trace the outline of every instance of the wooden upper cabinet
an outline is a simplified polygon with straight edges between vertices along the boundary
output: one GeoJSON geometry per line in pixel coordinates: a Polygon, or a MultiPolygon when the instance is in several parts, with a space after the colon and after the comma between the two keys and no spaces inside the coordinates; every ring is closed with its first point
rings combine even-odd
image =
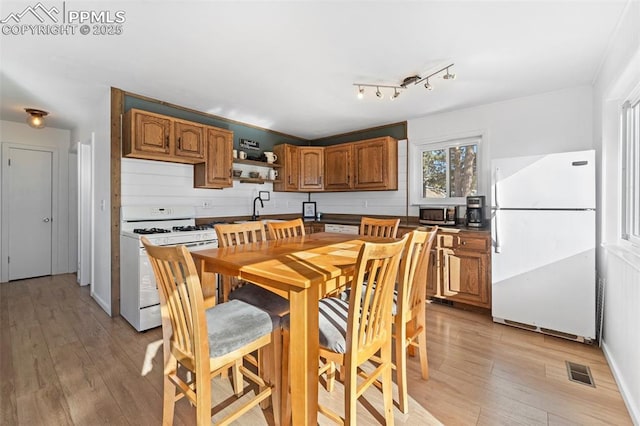
{"type": "Polygon", "coordinates": [[[353,143],[353,152],[355,168],[353,189],[358,190],[397,190],[398,186],[398,180],[397,161],[398,156],[397,147],[397,140],[390,137],[382,137],[353,143]]]}
{"type": "Polygon", "coordinates": [[[195,164],[204,161],[205,155],[205,126],[200,124],[146,111],[131,109],[124,114],[123,125],[123,156],[133,158],[195,164]]]}
{"type": "Polygon", "coordinates": [[[175,119],[174,124],[175,156],[182,157],[196,161],[204,161],[205,155],[205,126],[190,122],[175,119]]]}
{"type": "Polygon", "coordinates": [[[171,137],[172,123],[171,119],[162,115],[132,109],[125,113],[123,123],[123,155],[128,157],[156,159],[163,159],[171,155],[170,141],[171,137]]]}
{"type": "Polygon", "coordinates": [[[206,127],[206,162],[194,165],[194,187],[201,188],[212,188],[219,189],[233,186],[232,174],[233,160],[232,154],[233,148],[233,132],[228,130],[211,127],[206,127]]]}
{"type": "Polygon", "coordinates": [[[280,170],[279,182],[274,182],[273,187],[275,191],[297,191],[299,186],[299,155],[297,146],[288,144],[282,144],[273,146],[273,151],[279,159],[275,162],[283,166],[280,170]]]}
{"type": "Polygon", "coordinates": [[[299,170],[300,179],[299,182],[299,190],[323,190],[324,158],[324,148],[320,147],[298,147],[300,169],[299,170]]]}
{"type": "Polygon", "coordinates": [[[353,144],[347,143],[326,147],[324,150],[324,189],[329,191],[332,190],[349,190],[353,188],[353,162],[352,155],[353,144]]]}

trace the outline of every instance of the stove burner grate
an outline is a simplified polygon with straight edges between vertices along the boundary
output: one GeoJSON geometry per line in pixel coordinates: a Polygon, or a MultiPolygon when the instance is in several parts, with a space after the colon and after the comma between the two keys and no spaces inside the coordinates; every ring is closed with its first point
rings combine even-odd
{"type": "Polygon", "coordinates": [[[140,228],[138,229],[134,229],[133,232],[139,234],[145,234],[143,235],[149,234],[166,233],[171,232],[170,230],[161,228],[140,228]]]}
{"type": "Polygon", "coordinates": [[[188,231],[199,231],[208,230],[212,228],[206,225],[190,225],[188,226],[176,226],[172,227],[173,231],[181,232],[188,231]]]}

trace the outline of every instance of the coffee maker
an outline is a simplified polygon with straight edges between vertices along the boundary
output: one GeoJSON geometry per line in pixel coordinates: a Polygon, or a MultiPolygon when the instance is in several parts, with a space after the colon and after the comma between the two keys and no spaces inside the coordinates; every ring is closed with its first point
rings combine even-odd
{"type": "Polygon", "coordinates": [[[485,196],[467,196],[466,217],[466,226],[471,227],[480,228],[484,226],[485,208],[485,196]]]}

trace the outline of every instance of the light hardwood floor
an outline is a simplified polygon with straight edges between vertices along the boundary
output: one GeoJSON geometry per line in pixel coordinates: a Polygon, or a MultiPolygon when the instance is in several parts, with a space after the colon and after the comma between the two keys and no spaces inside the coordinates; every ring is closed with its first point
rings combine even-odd
{"type": "MultiPolygon", "coordinates": [[[[109,318],[90,296],[88,288],[78,288],[74,275],[68,274],[0,284],[0,425],[161,425],[162,394],[160,328],[139,334],[122,318],[109,318]]],[[[428,382],[421,380],[417,358],[410,358],[409,371],[410,414],[404,416],[396,409],[396,424],[417,425],[548,425],[597,424],[630,425],[631,421],[602,352],[598,348],[496,324],[487,315],[431,304],[427,308],[427,327],[430,375],[428,382]],[[564,360],[589,365],[594,377],[596,388],[568,381],[564,360]]],[[[379,392],[374,387],[365,393],[358,408],[358,424],[380,424],[374,410],[381,406],[379,392]]],[[[256,408],[237,423],[241,425],[273,424],[271,412],[256,408]]],[[[194,424],[194,411],[184,400],[177,403],[175,424],[194,424]]],[[[322,402],[336,408],[340,405],[341,389],[339,384],[331,395],[320,389],[322,402]]],[[[229,382],[214,378],[216,389],[229,389],[229,382]]],[[[321,415],[319,424],[330,424],[321,415]]]]}

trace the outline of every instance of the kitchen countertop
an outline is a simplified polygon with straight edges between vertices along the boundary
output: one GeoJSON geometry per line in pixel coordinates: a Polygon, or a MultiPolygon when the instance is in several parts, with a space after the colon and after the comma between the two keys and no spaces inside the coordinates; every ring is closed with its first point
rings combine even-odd
{"type": "MultiPolygon", "coordinates": [[[[323,214],[321,220],[304,220],[305,223],[331,224],[352,225],[360,225],[362,215],[327,214],[323,214]]],[[[250,220],[250,216],[239,216],[235,217],[196,218],[196,224],[205,224],[213,222],[233,222],[250,220]]],[[[439,226],[445,233],[448,230],[454,231],[486,232],[490,232],[490,226],[486,226],[481,228],[469,227],[463,224],[457,224],[459,225],[439,226]]],[[[430,225],[420,225],[417,217],[401,217],[399,228],[416,228],[422,226],[430,227],[430,225]]],[[[284,214],[282,215],[264,215],[260,216],[259,220],[292,220],[301,216],[298,214],[284,214]]],[[[380,216],[370,215],[373,217],[385,218],[385,216],[380,216]]],[[[388,219],[390,216],[386,216],[388,219]]]]}

